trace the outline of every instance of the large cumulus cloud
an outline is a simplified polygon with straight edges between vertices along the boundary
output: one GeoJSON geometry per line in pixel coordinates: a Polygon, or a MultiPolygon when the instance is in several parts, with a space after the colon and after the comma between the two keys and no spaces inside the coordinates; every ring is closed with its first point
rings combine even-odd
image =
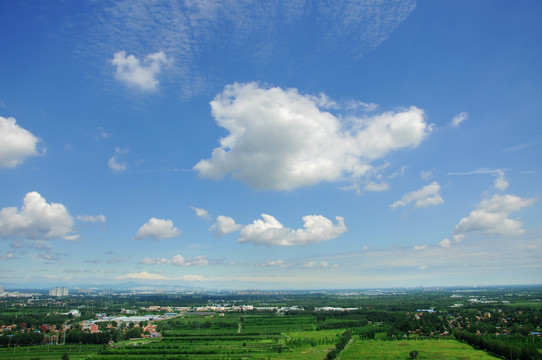
{"type": "Polygon", "coordinates": [[[226,129],[229,134],[220,140],[220,146],[214,149],[211,158],[202,160],[193,167],[201,176],[217,179],[230,174],[255,189],[288,190],[320,183],[359,178],[369,173],[372,168],[371,162],[382,158],[392,151],[418,146],[431,130],[431,126],[426,123],[423,110],[414,106],[400,111],[383,113],[376,116],[344,119],[329,112],[324,108],[331,103],[314,96],[300,94],[296,89],[267,88],[255,83],[240,84],[236,83],[228,86],[211,102],[212,114],[218,125],[226,129]]]}

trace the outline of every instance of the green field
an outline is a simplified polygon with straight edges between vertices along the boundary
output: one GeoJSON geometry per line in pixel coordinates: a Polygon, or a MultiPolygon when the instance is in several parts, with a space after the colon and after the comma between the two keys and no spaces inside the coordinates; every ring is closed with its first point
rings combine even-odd
{"type": "Polygon", "coordinates": [[[394,341],[376,340],[361,340],[357,339],[352,342],[341,354],[340,360],[356,360],[363,359],[386,360],[394,360],[409,359],[409,353],[414,350],[419,351],[418,359],[447,360],[483,360],[500,359],[487,354],[483,351],[474,349],[469,345],[453,340],[398,340],[394,341]]]}
{"type": "Polygon", "coordinates": [[[101,349],[102,345],[49,345],[51,346],[43,345],[41,346],[19,347],[14,349],[2,348],[0,350],[0,359],[9,359],[28,360],[38,358],[42,360],[60,360],[65,352],[66,352],[71,360],[79,360],[88,359],[89,356],[96,354],[101,349]]]}

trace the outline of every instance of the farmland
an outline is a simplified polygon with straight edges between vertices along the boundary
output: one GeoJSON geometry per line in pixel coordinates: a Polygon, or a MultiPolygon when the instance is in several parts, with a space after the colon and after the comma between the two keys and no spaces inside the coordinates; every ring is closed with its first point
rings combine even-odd
{"type": "Polygon", "coordinates": [[[179,294],[114,296],[106,298],[88,296],[59,299],[35,296],[31,299],[3,299],[0,317],[4,323],[0,337],[0,359],[88,359],[116,360],[125,359],[323,359],[442,359],[461,360],[498,358],[536,360],[541,359],[542,337],[537,336],[542,327],[540,300],[542,293],[538,288],[517,291],[484,289],[476,292],[447,291],[431,292],[410,291],[379,294],[339,294],[327,293],[235,295],[179,294]],[[82,311],[80,317],[65,316],[65,311],[76,307],[82,311]]]}

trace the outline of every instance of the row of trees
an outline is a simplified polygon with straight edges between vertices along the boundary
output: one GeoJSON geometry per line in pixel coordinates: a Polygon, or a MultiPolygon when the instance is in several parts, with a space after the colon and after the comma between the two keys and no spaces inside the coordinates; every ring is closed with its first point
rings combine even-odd
{"type": "Polygon", "coordinates": [[[508,343],[491,338],[479,335],[466,331],[462,331],[454,330],[453,334],[456,339],[467,343],[478,349],[484,350],[510,360],[542,360],[542,354],[537,351],[536,347],[528,344],[519,346],[513,343],[508,343]]]}
{"type": "Polygon", "coordinates": [[[335,348],[329,351],[325,359],[326,360],[332,360],[336,358],[349,342],[352,337],[352,333],[349,328],[342,333],[342,334],[335,346],[335,348]]]}

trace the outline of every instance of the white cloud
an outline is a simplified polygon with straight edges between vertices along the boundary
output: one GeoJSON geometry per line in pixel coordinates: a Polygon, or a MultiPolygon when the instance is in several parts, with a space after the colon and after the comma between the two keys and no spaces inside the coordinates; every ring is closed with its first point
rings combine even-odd
{"type": "Polygon", "coordinates": [[[7,253],[7,254],[0,257],[0,260],[9,260],[14,259],[16,258],[14,254],[11,252],[9,253],[7,253]]]}
{"type": "Polygon", "coordinates": [[[216,222],[208,229],[215,232],[215,236],[220,237],[231,233],[241,229],[244,225],[236,224],[234,219],[226,216],[221,215],[217,217],[216,222]]]}
{"type": "Polygon", "coordinates": [[[157,240],[172,238],[177,236],[181,234],[181,231],[177,228],[176,228],[171,220],[162,219],[158,219],[153,217],[148,222],[141,226],[133,240],[139,240],[147,238],[151,238],[157,240]]]}
{"type": "Polygon", "coordinates": [[[419,251],[423,250],[427,248],[427,245],[415,245],[413,248],[414,251],[419,251]]]}
{"type": "Polygon", "coordinates": [[[167,264],[171,263],[171,260],[166,258],[153,258],[145,257],[141,262],[142,264],[155,265],[167,264]]]}
{"type": "Polygon", "coordinates": [[[192,206],[191,209],[193,209],[198,217],[205,220],[210,220],[211,218],[207,210],[201,208],[197,208],[192,206]]]}
{"type": "Polygon", "coordinates": [[[176,255],[171,259],[171,263],[175,265],[182,266],[203,266],[208,265],[208,261],[206,256],[201,255],[196,257],[189,258],[185,258],[181,255],[176,255]]]}
{"type": "Polygon", "coordinates": [[[16,124],[16,119],[12,117],[6,118],[0,116],[0,167],[7,167],[12,168],[22,163],[29,156],[39,155],[37,148],[37,146],[40,140],[29,131],[16,124]]]}
{"type": "Polygon", "coordinates": [[[193,257],[186,258],[179,254],[174,256],[170,259],[164,258],[152,258],[146,257],[140,262],[143,264],[152,265],[171,264],[179,266],[203,266],[208,265],[208,261],[207,256],[201,255],[193,257]]]}
{"type": "Polygon", "coordinates": [[[115,52],[112,64],[116,66],[116,71],[115,75],[116,79],[123,82],[129,86],[135,87],[145,91],[154,91],[158,88],[159,82],[156,78],[161,71],[163,65],[166,65],[172,61],[163,52],[159,52],[147,55],[142,62],[133,55],[126,56],[126,51],[120,51],[116,53],[115,52]]]}
{"type": "Polygon", "coordinates": [[[44,238],[62,238],[66,240],[77,240],[78,234],[70,234],[73,232],[74,220],[64,205],[57,203],[47,203],[45,199],[37,192],[28,192],[23,199],[23,204],[20,210],[15,207],[7,207],[0,210],[0,237],[9,238],[11,237],[16,238],[37,239],[44,238]]]}
{"type": "Polygon", "coordinates": [[[144,271],[137,273],[126,273],[128,274],[118,276],[117,279],[122,280],[128,279],[139,280],[164,280],[168,279],[165,276],[158,274],[149,273],[144,271]]]}
{"type": "Polygon", "coordinates": [[[432,171],[428,170],[424,170],[420,172],[420,176],[423,180],[427,181],[433,177],[433,175],[432,171]]]}
{"type": "MultiPolygon", "coordinates": [[[[206,56],[221,47],[232,50],[221,54],[226,63],[236,59],[238,55],[248,56],[247,60],[255,66],[265,68],[273,61],[285,62],[286,67],[295,64],[302,71],[309,71],[312,67],[304,66],[317,57],[329,59],[360,57],[375,48],[387,38],[416,7],[415,0],[392,0],[387,2],[350,0],[327,4],[320,1],[309,7],[304,1],[279,0],[270,3],[263,1],[225,1],[221,0],[137,2],[126,0],[119,0],[105,6],[96,17],[101,19],[91,29],[92,43],[81,42],[79,50],[91,58],[109,56],[119,50],[119,44],[133,53],[145,54],[151,51],[163,50],[167,55],[175,58],[175,63],[168,70],[168,78],[180,88],[181,94],[191,96],[209,87],[201,84],[218,78],[225,68],[205,61],[206,56]],[[288,56],[299,48],[303,48],[304,56],[288,56]]],[[[126,63],[126,53],[122,58],[126,63]]]]}
{"type": "Polygon", "coordinates": [[[495,177],[496,175],[496,179],[494,181],[494,187],[497,189],[502,191],[506,190],[509,185],[509,183],[505,180],[504,176],[504,172],[501,170],[495,170],[496,172],[495,177]]]}
{"type": "Polygon", "coordinates": [[[294,229],[286,228],[271,215],[262,214],[262,220],[256,220],[251,224],[244,227],[241,231],[238,242],[243,243],[248,243],[283,246],[305,245],[328,240],[335,238],[347,231],[343,217],[336,216],[337,225],[333,225],[332,221],[320,215],[308,215],[303,217],[304,228],[295,230],[294,229]]]}
{"type": "Polygon", "coordinates": [[[383,182],[377,183],[372,181],[365,186],[364,185],[364,190],[369,191],[377,192],[380,191],[384,191],[389,189],[389,184],[385,182],[383,182]]]}
{"type": "Polygon", "coordinates": [[[420,271],[421,269],[422,271],[427,269],[427,266],[423,265],[419,267],[420,271]]]}
{"type": "Polygon", "coordinates": [[[264,263],[263,263],[258,266],[267,267],[279,267],[283,268],[291,266],[287,262],[281,259],[277,260],[268,260],[264,263]]]}
{"type": "Polygon", "coordinates": [[[524,233],[524,229],[522,229],[523,223],[518,220],[509,218],[510,213],[532,205],[536,202],[536,199],[523,199],[514,195],[495,195],[488,199],[483,199],[475,210],[470,213],[468,217],[461,219],[454,231],[454,235],[458,235],[463,236],[467,233],[474,232],[480,232],[488,234],[511,235],[515,235],[524,233]]]}
{"type": "Polygon", "coordinates": [[[423,207],[439,205],[445,202],[440,195],[440,185],[436,182],[432,182],[430,185],[425,186],[418,190],[407,193],[398,201],[389,206],[393,209],[402,206],[406,206],[413,202],[414,202],[414,207],[423,207]]]}
{"type": "Polygon", "coordinates": [[[467,112],[462,112],[458,114],[452,119],[451,126],[453,127],[457,127],[464,121],[469,117],[467,116],[469,116],[467,112]]]}
{"type": "Polygon", "coordinates": [[[317,267],[322,268],[326,268],[330,266],[328,262],[324,261],[317,262],[315,261],[305,261],[304,266],[306,268],[313,268],[317,267]]]}
{"type": "Polygon", "coordinates": [[[98,223],[102,223],[106,222],[106,217],[103,215],[101,214],[96,216],[86,215],[79,215],[77,216],[77,220],[85,222],[98,223]]]}
{"type": "Polygon", "coordinates": [[[446,248],[451,246],[451,241],[447,238],[443,239],[440,243],[439,241],[439,246],[446,248]]]}
{"type": "Polygon", "coordinates": [[[111,170],[115,172],[119,172],[127,170],[127,163],[125,162],[119,162],[119,155],[122,154],[126,153],[129,151],[126,149],[122,149],[116,146],[115,151],[115,155],[109,159],[108,164],[111,170]]]}
{"type": "Polygon", "coordinates": [[[192,275],[188,274],[190,275],[184,275],[180,277],[180,280],[193,281],[205,281],[206,279],[204,276],[200,275],[192,275]]]}
{"type": "Polygon", "coordinates": [[[389,112],[366,118],[351,118],[348,122],[321,109],[313,97],[300,94],[296,89],[264,88],[255,83],[229,85],[211,102],[212,114],[218,124],[230,133],[220,140],[220,146],[214,150],[210,159],[201,160],[194,168],[200,176],[218,179],[230,174],[255,189],[289,190],[326,181],[336,181],[357,179],[367,174],[373,167],[370,162],[385,157],[390,151],[417,147],[429,133],[432,127],[426,124],[423,110],[413,106],[408,109],[397,112],[389,112]]]}
{"type": "Polygon", "coordinates": [[[476,170],[468,172],[460,173],[452,172],[448,175],[461,175],[459,176],[468,175],[485,174],[489,174],[496,177],[494,183],[494,187],[499,190],[504,191],[510,184],[505,180],[504,171],[500,169],[495,169],[481,168],[476,170]]]}

